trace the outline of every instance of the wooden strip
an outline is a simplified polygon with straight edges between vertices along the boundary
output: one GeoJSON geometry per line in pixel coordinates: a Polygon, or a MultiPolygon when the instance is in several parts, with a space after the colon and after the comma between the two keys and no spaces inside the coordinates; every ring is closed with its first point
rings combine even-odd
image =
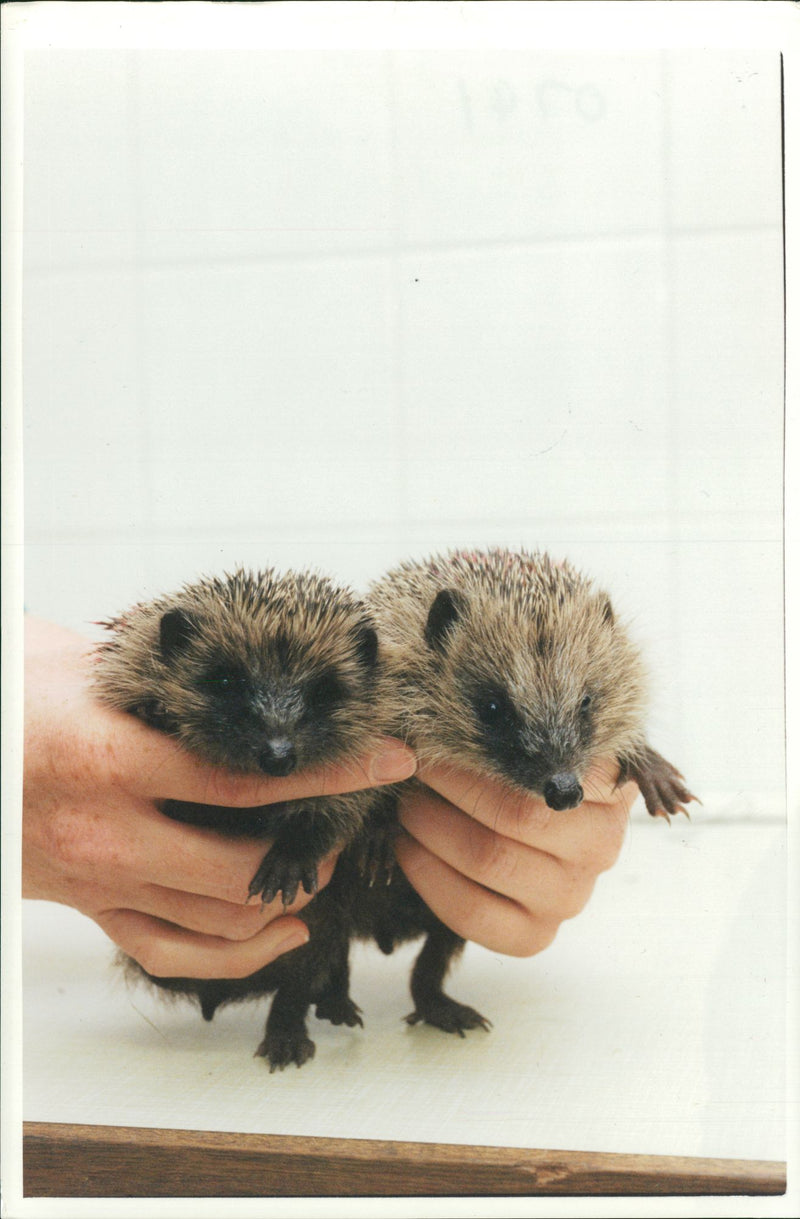
{"type": "Polygon", "coordinates": [[[786,1165],[781,1162],[648,1156],[264,1135],[25,1122],[23,1142],[25,1197],[483,1196],[524,1195],[760,1195],[786,1192],[786,1165]]]}

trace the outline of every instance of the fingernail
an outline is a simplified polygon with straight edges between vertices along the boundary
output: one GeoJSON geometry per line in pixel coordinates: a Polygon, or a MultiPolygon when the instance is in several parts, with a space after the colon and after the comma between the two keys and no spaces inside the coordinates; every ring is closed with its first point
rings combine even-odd
{"type": "Polygon", "coordinates": [[[299,928],[294,930],[283,940],[281,940],[276,950],[276,955],[281,955],[296,948],[298,948],[308,943],[310,934],[307,928],[300,930],[299,928]]]}
{"type": "Polygon", "coordinates": [[[416,757],[409,750],[402,748],[391,748],[373,757],[370,773],[372,779],[376,782],[397,782],[411,777],[417,769],[416,757]]]}

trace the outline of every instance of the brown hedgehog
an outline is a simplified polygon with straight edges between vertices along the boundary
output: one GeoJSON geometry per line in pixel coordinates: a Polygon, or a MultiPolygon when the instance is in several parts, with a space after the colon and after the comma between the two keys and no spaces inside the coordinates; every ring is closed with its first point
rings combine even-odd
{"type": "MultiPolygon", "coordinates": [[[[102,700],[171,735],[186,749],[209,762],[236,772],[276,776],[355,758],[373,745],[382,726],[382,690],[376,630],[365,606],[348,590],[312,573],[239,572],[225,577],[205,579],[139,606],[105,624],[113,634],[97,649],[93,685],[102,700]]],[[[293,901],[301,884],[307,893],[316,893],[318,864],[333,848],[347,846],[341,877],[301,914],[313,932],[309,944],[243,980],[151,979],[163,988],[198,997],[205,1019],[211,1019],[218,1004],[253,994],[276,992],[260,1052],[274,1069],[293,1061],[300,1065],[314,1053],[303,1022],[310,1003],[335,1023],[362,1023],[347,993],[347,923],[338,911],[347,898],[341,882],[383,862],[374,824],[368,840],[364,832],[370,810],[382,808],[374,792],[362,791],[338,796],[287,801],[246,810],[165,800],[161,810],[172,819],[234,835],[269,837],[274,841],[250,884],[249,892],[267,902],[282,892],[284,907],[293,901]]]]}
{"type": "MultiPolygon", "coordinates": [[[[583,801],[582,779],[592,758],[611,755],[620,763],[620,782],[630,777],[638,783],[650,814],[668,817],[693,798],[678,772],[648,745],[643,731],[644,675],[639,655],[613,610],[608,596],[566,563],[556,563],[545,554],[492,549],[486,552],[460,551],[398,566],[373,586],[368,597],[387,656],[395,707],[389,731],[406,738],[422,762],[449,762],[499,778],[515,788],[541,796],[554,810],[569,810],[583,801]]],[[[455,1033],[489,1023],[473,1009],[456,1003],[441,991],[445,973],[465,942],[441,924],[400,874],[390,889],[366,894],[362,931],[372,934],[384,952],[391,952],[397,942],[428,935],[412,972],[411,988],[416,1007],[408,1021],[424,1021],[455,1033]]]]}

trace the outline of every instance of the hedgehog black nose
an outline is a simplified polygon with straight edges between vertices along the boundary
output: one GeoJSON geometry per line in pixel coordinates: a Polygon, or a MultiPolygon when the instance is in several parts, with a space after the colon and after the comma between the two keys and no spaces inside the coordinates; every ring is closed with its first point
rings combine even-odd
{"type": "Polygon", "coordinates": [[[575,807],[583,801],[583,788],[575,775],[567,772],[554,775],[545,784],[543,790],[544,797],[548,806],[555,810],[562,810],[575,807]]]}
{"type": "Polygon", "coordinates": [[[278,777],[287,775],[295,769],[297,762],[296,751],[291,741],[287,737],[269,739],[259,758],[260,767],[268,775],[278,777]]]}

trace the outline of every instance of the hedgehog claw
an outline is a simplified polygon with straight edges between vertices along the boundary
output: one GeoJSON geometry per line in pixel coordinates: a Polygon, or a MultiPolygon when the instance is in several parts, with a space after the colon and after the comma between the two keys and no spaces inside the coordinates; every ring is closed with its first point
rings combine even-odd
{"type": "Polygon", "coordinates": [[[248,888],[248,901],[253,898],[258,896],[261,900],[262,909],[272,899],[268,895],[268,889],[258,882],[258,878],[254,877],[248,888]]]}
{"type": "Polygon", "coordinates": [[[457,1034],[461,1038],[465,1038],[465,1030],[481,1028],[488,1032],[492,1026],[490,1021],[471,1007],[457,1002],[442,992],[428,997],[423,1003],[417,1005],[417,1009],[405,1017],[406,1023],[412,1025],[423,1022],[438,1028],[445,1032],[457,1034]]]}
{"type": "Polygon", "coordinates": [[[249,898],[260,894],[262,904],[272,903],[280,893],[284,911],[294,902],[301,884],[304,891],[312,897],[317,891],[318,885],[316,862],[303,862],[281,856],[273,849],[264,859],[250,884],[248,892],[249,898]]]}

